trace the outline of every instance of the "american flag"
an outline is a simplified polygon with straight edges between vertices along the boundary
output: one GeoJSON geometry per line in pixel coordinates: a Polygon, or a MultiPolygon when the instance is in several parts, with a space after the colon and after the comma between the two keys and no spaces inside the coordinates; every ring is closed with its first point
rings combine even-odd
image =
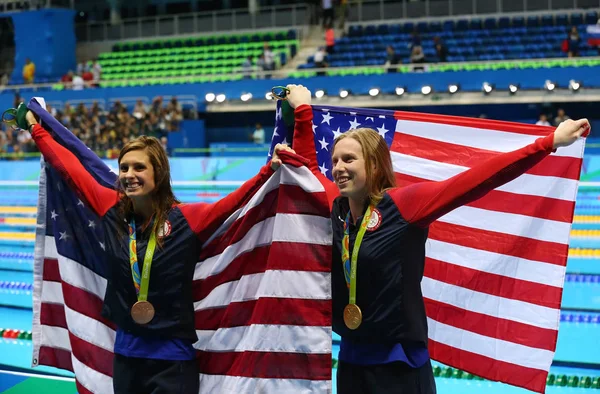
{"type": "MultiPolygon", "coordinates": [[[[494,190],[481,199],[446,214],[431,225],[426,246],[426,260],[422,289],[425,301],[429,328],[429,348],[432,359],[483,377],[543,393],[557,343],[561,300],[567,260],[569,235],[572,222],[585,141],[581,139],[569,147],[560,149],[516,179],[494,190]]],[[[553,131],[552,127],[545,127],[497,121],[384,110],[313,106],[313,128],[319,170],[331,179],[331,156],[334,138],[341,133],[361,127],[372,128],[384,137],[390,149],[399,187],[418,182],[444,180],[501,153],[518,149],[553,131]]],[[[273,144],[289,141],[289,133],[278,106],[273,144]]]]}
{"type": "MultiPolygon", "coordinates": [[[[297,156],[285,155],[284,165],[216,231],[204,246],[194,274],[194,305],[196,313],[197,351],[201,393],[282,393],[331,392],[331,295],[330,284],[331,234],[327,201],[323,186],[297,156]]],[[[46,365],[74,371],[78,393],[112,394],[112,363],[116,326],[100,316],[107,280],[102,223],[53,169],[44,164],[40,179],[34,273],[33,366],[46,365]]],[[[116,176],[105,164],[44,110],[35,98],[29,105],[58,142],[77,155],[86,170],[106,187],[115,186],[116,176]]]]}

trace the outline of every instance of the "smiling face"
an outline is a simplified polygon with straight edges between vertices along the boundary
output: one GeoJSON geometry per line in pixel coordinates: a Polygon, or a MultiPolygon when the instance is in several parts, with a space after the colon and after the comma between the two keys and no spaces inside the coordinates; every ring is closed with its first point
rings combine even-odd
{"type": "Polygon", "coordinates": [[[119,165],[119,181],[127,197],[134,199],[138,199],[147,197],[155,190],[154,169],[150,161],[148,154],[143,150],[138,149],[127,152],[121,159],[119,165]]]}
{"type": "Polygon", "coordinates": [[[344,138],[336,143],[332,157],[333,168],[332,173],[335,182],[342,196],[354,199],[364,199],[368,193],[367,176],[366,165],[361,144],[356,140],[352,138],[344,138]]]}

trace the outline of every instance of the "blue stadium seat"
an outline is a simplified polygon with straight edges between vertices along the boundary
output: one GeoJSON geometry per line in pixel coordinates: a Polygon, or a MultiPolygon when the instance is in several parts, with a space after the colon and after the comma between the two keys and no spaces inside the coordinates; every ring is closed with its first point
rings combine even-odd
{"type": "Polygon", "coordinates": [[[538,16],[529,16],[527,19],[527,26],[530,27],[538,27],[539,25],[539,20],[538,16]]]}
{"type": "Polygon", "coordinates": [[[571,14],[570,23],[571,25],[576,26],[583,24],[583,15],[580,13],[573,13],[575,14],[571,14]]]}
{"type": "Polygon", "coordinates": [[[510,26],[510,19],[507,17],[500,17],[498,21],[498,27],[502,29],[511,27],[510,26]]]}
{"type": "Polygon", "coordinates": [[[430,31],[433,32],[442,32],[442,26],[441,22],[431,22],[429,26],[430,31]]]}
{"type": "Polygon", "coordinates": [[[468,30],[469,26],[469,21],[465,19],[460,19],[462,20],[458,20],[455,27],[455,30],[459,31],[463,31],[468,30]]]}
{"type": "Polygon", "coordinates": [[[383,25],[379,25],[377,29],[377,34],[381,35],[385,35],[389,34],[389,26],[386,24],[381,24],[383,25]]]}
{"type": "Polygon", "coordinates": [[[544,26],[553,26],[554,22],[553,17],[550,15],[543,15],[541,19],[541,25],[544,26]]]}
{"type": "Polygon", "coordinates": [[[425,33],[429,31],[429,24],[426,22],[419,22],[416,26],[417,31],[420,33],[425,33]]]}
{"type": "Polygon", "coordinates": [[[403,32],[406,33],[410,34],[411,33],[415,30],[415,26],[412,22],[408,22],[403,25],[403,32]]]}
{"type": "Polygon", "coordinates": [[[524,27],[525,25],[525,20],[524,18],[519,16],[520,17],[514,17],[512,21],[512,26],[515,27],[524,27]]]}
{"type": "Polygon", "coordinates": [[[585,19],[585,23],[588,24],[596,24],[598,20],[598,13],[595,11],[590,11],[586,13],[585,19]]]}
{"type": "Polygon", "coordinates": [[[487,29],[493,29],[497,28],[497,22],[496,18],[486,18],[484,21],[484,28],[487,29]]]}
{"type": "Polygon", "coordinates": [[[568,15],[564,14],[560,14],[556,16],[556,25],[561,26],[566,26],[569,24],[568,15]]]}
{"type": "Polygon", "coordinates": [[[401,27],[399,24],[393,24],[389,26],[388,30],[390,35],[398,35],[402,32],[401,27]]]}
{"type": "Polygon", "coordinates": [[[373,25],[367,25],[363,32],[363,35],[368,36],[373,36],[377,34],[377,26],[373,25]]]}
{"type": "Polygon", "coordinates": [[[482,27],[482,23],[481,19],[472,19],[470,23],[470,29],[481,29],[482,27]]]}
{"type": "Polygon", "coordinates": [[[443,30],[449,32],[453,31],[455,26],[455,25],[454,21],[445,21],[443,24],[443,30]]]}

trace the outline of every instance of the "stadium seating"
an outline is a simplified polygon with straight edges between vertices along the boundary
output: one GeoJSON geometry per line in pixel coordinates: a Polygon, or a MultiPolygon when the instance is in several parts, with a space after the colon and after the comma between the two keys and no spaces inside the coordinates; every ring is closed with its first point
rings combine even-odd
{"type": "MultiPolygon", "coordinates": [[[[334,53],[327,56],[326,61],[330,67],[346,67],[383,65],[386,61],[386,48],[389,44],[403,63],[410,63],[410,45],[412,32],[417,31],[421,37],[423,50],[428,62],[438,62],[433,40],[434,36],[440,37],[448,48],[448,62],[464,62],[518,59],[564,58],[567,54],[561,51],[561,44],[567,37],[567,33],[571,26],[577,26],[581,40],[580,49],[580,56],[598,56],[598,50],[587,45],[586,25],[597,23],[598,14],[595,10],[585,14],[577,13],[552,16],[506,17],[479,19],[461,19],[453,21],[371,25],[351,25],[346,36],[336,41],[334,53]]],[[[316,67],[311,56],[306,64],[299,66],[300,69],[308,69],[316,67]]]]}
{"type": "Polygon", "coordinates": [[[208,82],[241,80],[244,75],[235,72],[241,70],[242,63],[250,56],[256,64],[256,59],[262,52],[264,43],[268,42],[276,57],[276,62],[281,66],[295,55],[299,46],[296,31],[289,31],[272,33],[216,36],[143,42],[129,42],[117,44],[113,47],[113,51],[100,54],[99,59],[102,69],[102,87],[117,87],[167,84],[178,83],[176,76],[187,82],[208,82]],[[138,78],[153,78],[149,81],[130,81],[138,78]]]}

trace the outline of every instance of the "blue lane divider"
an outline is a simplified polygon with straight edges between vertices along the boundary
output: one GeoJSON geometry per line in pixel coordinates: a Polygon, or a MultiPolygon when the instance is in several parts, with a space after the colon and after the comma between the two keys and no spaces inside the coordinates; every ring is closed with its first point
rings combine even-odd
{"type": "Polygon", "coordinates": [[[600,283],[600,275],[575,274],[567,274],[565,280],[566,282],[585,283],[600,283]]]}
{"type": "Polygon", "coordinates": [[[33,284],[31,283],[21,282],[9,281],[11,282],[5,281],[0,281],[0,290],[16,290],[29,291],[33,290],[33,284]]]}
{"type": "Polygon", "coordinates": [[[34,253],[26,252],[6,252],[0,251],[0,258],[15,259],[33,259],[34,257],[34,253]]]}

